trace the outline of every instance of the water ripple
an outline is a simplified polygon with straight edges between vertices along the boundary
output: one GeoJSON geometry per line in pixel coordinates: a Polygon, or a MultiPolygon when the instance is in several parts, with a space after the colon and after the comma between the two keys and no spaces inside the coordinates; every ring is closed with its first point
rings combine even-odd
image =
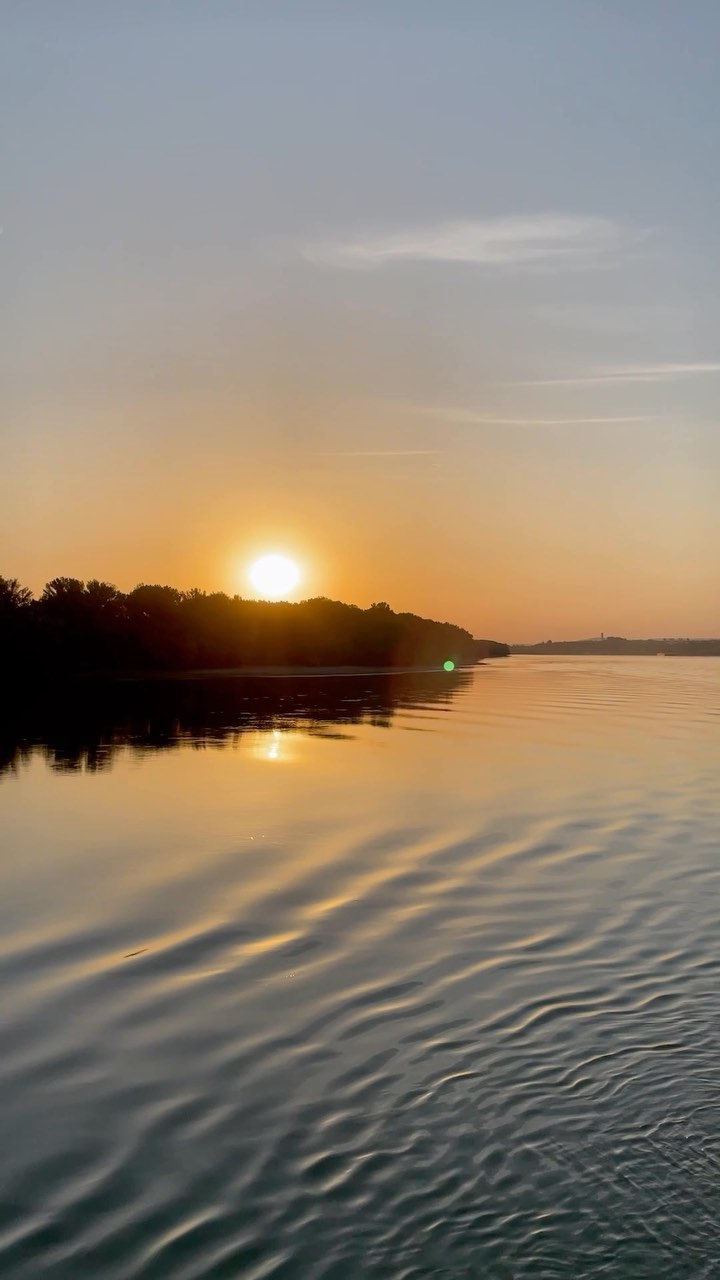
{"type": "Polygon", "coordinates": [[[717,917],[720,909],[720,866],[717,861],[720,668],[711,660],[512,660],[483,668],[443,699],[408,691],[394,708],[396,730],[352,715],[353,736],[330,733],[332,711],[305,733],[285,706],[281,730],[262,721],[229,738],[213,702],[212,746],[198,755],[198,712],[176,751],[115,753],[112,773],[46,771],[44,750],[3,782],[10,852],[2,874],[0,1116],[6,1191],[0,1210],[0,1268],[4,1277],[275,1278],[411,1280],[482,1275],[497,1280],[718,1276],[720,1133],[717,917]],[[283,732],[292,738],[292,756],[282,765],[283,732]],[[281,746],[268,758],[262,734],[281,746]]]}

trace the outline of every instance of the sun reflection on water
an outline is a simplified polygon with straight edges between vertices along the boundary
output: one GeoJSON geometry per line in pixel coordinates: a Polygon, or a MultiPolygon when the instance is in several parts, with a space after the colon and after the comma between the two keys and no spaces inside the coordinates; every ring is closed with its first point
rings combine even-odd
{"type": "Polygon", "coordinates": [[[256,758],[267,761],[289,762],[293,759],[295,754],[292,749],[291,740],[301,736],[296,733],[284,732],[275,727],[268,731],[258,731],[255,737],[255,742],[253,752],[256,758]]]}

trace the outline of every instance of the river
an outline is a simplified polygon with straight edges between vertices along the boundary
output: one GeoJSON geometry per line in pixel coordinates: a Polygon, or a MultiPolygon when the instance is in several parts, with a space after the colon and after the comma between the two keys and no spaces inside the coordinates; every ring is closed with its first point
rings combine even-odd
{"type": "Polygon", "coordinates": [[[19,712],[0,735],[0,1151],[0,1275],[18,1279],[215,1280],[397,1280],[718,1277],[720,1264],[720,659],[512,657],[448,675],[160,682],[19,712]]]}

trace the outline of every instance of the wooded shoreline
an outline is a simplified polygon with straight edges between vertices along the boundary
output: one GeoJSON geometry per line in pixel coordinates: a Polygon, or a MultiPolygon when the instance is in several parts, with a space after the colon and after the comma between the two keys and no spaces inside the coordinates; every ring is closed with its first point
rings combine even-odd
{"type": "Polygon", "coordinates": [[[321,597],[296,603],[249,600],[219,592],[185,591],[159,584],[140,584],[125,594],[107,581],[53,578],[37,599],[15,579],[0,578],[0,660],[4,668],[46,677],[66,673],[97,673],[107,676],[159,673],[230,671],[281,672],[423,669],[471,665],[485,657],[509,653],[507,645],[474,638],[468,630],[454,624],[394,611],[383,601],[366,609],[321,597]]]}

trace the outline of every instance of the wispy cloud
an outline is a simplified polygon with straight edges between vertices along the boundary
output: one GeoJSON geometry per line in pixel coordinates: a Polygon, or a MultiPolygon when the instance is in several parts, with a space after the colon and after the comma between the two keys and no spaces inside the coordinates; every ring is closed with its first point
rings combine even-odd
{"type": "Polygon", "coordinates": [[[540,386],[575,386],[663,381],[694,376],[720,373],[720,362],[699,362],[695,363],[663,363],[647,365],[609,367],[575,376],[560,378],[525,380],[505,385],[540,386]]]}
{"type": "Polygon", "coordinates": [[[591,416],[569,415],[561,417],[510,416],[450,405],[435,405],[409,401],[384,399],[378,403],[400,409],[405,412],[461,425],[503,427],[559,427],[581,425],[611,425],[658,422],[658,415],[611,415],[591,416]]]}
{"type": "Polygon", "coordinates": [[[542,213],[530,216],[511,215],[492,219],[443,221],[435,224],[363,235],[350,239],[334,240],[308,245],[304,249],[305,257],[316,264],[353,269],[370,269],[403,262],[439,262],[465,264],[498,269],[520,268],[585,269],[614,265],[623,253],[648,235],[648,231],[631,230],[608,218],[542,213]]]}
{"type": "Polygon", "coordinates": [[[570,416],[559,418],[507,417],[451,407],[415,406],[415,411],[427,416],[454,422],[463,425],[474,425],[500,427],[558,427],[582,425],[615,425],[653,422],[658,420],[655,415],[594,416],[590,417],[570,416]]]}
{"type": "Polygon", "coordinates": [[[431,449],[423,449],[421,450],[366,450],[344,451],[323,451],[317,456],[334,457],[352,457],[356,458],[365,457],[372,458],[428,456],[435,456],[444,452],[443,450],[431,449]]]}

